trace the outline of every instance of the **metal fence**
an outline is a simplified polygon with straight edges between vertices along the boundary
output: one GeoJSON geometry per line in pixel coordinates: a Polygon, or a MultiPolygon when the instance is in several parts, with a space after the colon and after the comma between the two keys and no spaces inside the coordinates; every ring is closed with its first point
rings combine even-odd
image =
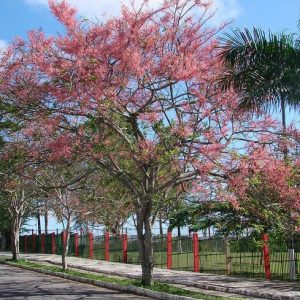
{"type": "Polygon", "coordinates": [[[290,280],[288,279],[296,280],[300,280],[300,240],[292,241],[292,245],[289,241],[288,243],[282,242],[275,242],[277,243],[270,242],[270,261],[272,278],[277,279],[290,280]]]}
{"type": "MultiPolygon", "coordinates": [[[[269,267],[270,279],[293,280],[300,280],[300,241],[293,241],[292,245],[285,241],[266,241],[243,237],[238,239],[214,238],[198,238],[198,236],[186,236],[176,237],[169,234],[154,236],[153,239],[154,265],[157,267],[217,274],[224,274],[233,276],[255,278],[266,278],[269,267]]],[[[107,232],[105,235],[95,236],[91,234],[83,235],[71,234],[70,238],[68,255],[107,261],[134,264],[140,264],[138,241],[137,235],[130,235],[110,236],[107,232]]],[[[28,253],[49,253],[62,254],[63,234],[53,234],[22,236],[20,238],[20,251],[28,253]]]]}

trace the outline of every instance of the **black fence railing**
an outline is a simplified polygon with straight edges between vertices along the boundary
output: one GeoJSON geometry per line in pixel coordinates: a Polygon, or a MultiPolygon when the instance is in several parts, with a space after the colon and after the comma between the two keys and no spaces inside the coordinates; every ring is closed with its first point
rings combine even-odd
{"type": "MultiPolygon", "coordinates": [[[[213,238],[202,239],[196,238],[197,243],[195,243],[195,237],[189,236],[173,237],[170,235],[159,235],[153,237],[153,243],[154,265],[157,267],[166,268],[168,267],[176,270],[197,271],[205,273],[224,274],[240,277],[261,278],[266,278],[266,258],[270,266],[269,270],[271,279],[290,280],[300,280],[300,239],[292,242],[286,241],[271,240],[266,243],[245,237],[237,239],[213,238]]],[[[68,255],[122,263],[123,262],[131,264],[140,264],[140,260],[138,243],[138,239],[136,235],[131,235],[109,236],[109,234],[99,236],[70,234],[68,255]]],[[[63,234],[53,234],[22,236],[20,238],[20,251],[28,253],[50,253],[62,254],[63,234]]]]}

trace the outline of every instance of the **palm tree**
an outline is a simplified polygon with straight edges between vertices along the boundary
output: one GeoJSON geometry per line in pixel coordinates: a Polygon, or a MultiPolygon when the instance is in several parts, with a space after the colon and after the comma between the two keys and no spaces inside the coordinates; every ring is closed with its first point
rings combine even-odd
{"type": "Polygon", "coordinates": [[[271,32],[267,33],[257,28],[253,28],[253,32],[247,29],[242,30],[238,29],[234,29],[231,33],[227,33],[221,40],[221,51],[220,55],[225,64],[225,70],[223,75],[220,80],[221,87],[226,90],[232,88],[240,92],[241,97],[239,105],[239,109],[254,111],[258,112],[273,109],[281,111],[282,120],[283,136],[286,130],[286,104],[291,108],[296,108],[300,107],[300,49],[298,46],[299,42],[295,39],[293,34],[275,34],[271,32]]]}
{"type": "MultiPolygon", "coordinates": [[[[300,108],[300,39],[295,39],[293,34],[284,34],[286,33],[275,34],[271,32],[266,33],[262,30],[254,28],[252,32],[246,28],[243,31],[239,29],[234,29],[231,33],[227,33],[221,40],[221,49],[220,56],[225,65],[225,70],[220,80],[221,88],[225,90],[232,88],[240,93],[239,109],[258,112],[267,111],[273,109],[281,111],[282,124],[283,156],[286,161],[288,152],[284,142],[286,138],[286,106],[296,109],[300,108]]],[[[300,30],[300,19],[298,25],[300,30]]],[[[290,242],[293,244],[293,237],[290,242]]]]}

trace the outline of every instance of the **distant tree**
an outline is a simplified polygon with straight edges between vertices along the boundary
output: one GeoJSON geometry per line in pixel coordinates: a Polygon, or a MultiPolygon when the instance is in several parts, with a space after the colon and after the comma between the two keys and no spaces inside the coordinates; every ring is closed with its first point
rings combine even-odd
{"type": "Polygon", "coordinates": [[[10,214],[8,210],[5,206],[1,205],[0,206],[0,213],[1,217],[0,222],[0,239],[1,241],[0,250],[4,251],[7,250],[8,242],[10,242],[6,239],[8,238],[10,234],[11,224],[11,218],[10,214]]]}
{"type": "Polygon", "coordinates": [[[119,235],[124,224],[134,212],[134,208],[131,194],[120,184],[118,180],[112,178],[105,172],[97,170],[87,178],[82,187],[80,197],[83,201],[87,201],[92,209],[92,213],[87,220],[99,225],[103,225],[107,230],[117,235],[119,235]]]}
{"type": "Polygon", "coordinates": [[[68,253],[72,222],[77,218],[80,220],[92,219],[93,209],[89,201],[81,196],[85,180],[92,171],[85,169],[84,164],[77,161],[69,162],[71,161],[61,160],[62,161],[50,165],[46,165],[42,168],[39,169],[38,175],[35,179],[37,182],[39,187],[47,196],[47,202],[48,206],[54,213],[58,221],[62,223],[66,237],[65,241],[62,244],[62,264],[63,270],[67,270],[68,266],[66,258],[68,253]]]}
{"type": "Polygon", "coordinates": [[[14,261],[19,259],[19,237],[21,225],[26,214],[29,211],[36,192],[32,178],[32,174],[34,170],[28,163],[27,158],[28,160],[27,152],[19,142],[12,142],[7,144],[2,149],[0,156],[1,160],[1,166],[2,174],[0,184],[0,204],[5,210],[9,212],[9,218],[11,238],[11,248],[14,261]]]}

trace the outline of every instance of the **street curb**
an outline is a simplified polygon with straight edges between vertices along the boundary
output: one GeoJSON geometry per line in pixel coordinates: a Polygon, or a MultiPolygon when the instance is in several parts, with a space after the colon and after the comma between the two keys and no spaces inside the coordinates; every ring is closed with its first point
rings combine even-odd
{"type": "Polygon", "coordinates": [[[7,265],[40,273],[47,275],[58,277],[78,282],[92,285],[109,289],[116,290],[122,292],[135,294],[140,296],[144,296],[164,300],[195,300],[195,298],[180,296],[173,295],[165,293],[158,292],[131,285],[125,286],[112,283],[95,280],[72,275],[63,273],[46,270],[43,270],[32,267],[17,265],[13,263],[5,262],[6,266],[7,265]]]}

